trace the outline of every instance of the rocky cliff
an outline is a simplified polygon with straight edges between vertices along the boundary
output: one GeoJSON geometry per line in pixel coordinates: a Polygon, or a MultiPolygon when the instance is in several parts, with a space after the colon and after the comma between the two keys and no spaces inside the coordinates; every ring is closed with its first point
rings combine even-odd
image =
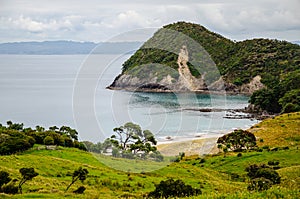
{"type": "Polygon", "coordinates": [[[169,67],[162,66],[158,64],[147,64],[140,66],[138,72],[136,70],[132,70],[118,76],[112,84],[107,88],[114,89],[121,89],[135,91],[142,91],[165,92],[199,92],[207,90],[207,87],[205,83],[202,74],[197,78],[192,75],[190,70],[188,66],[189,58],[188,50],[186,46],[182,46],[182,47],[179,51],[177,60],[178,68],[177,70],[169,67]]]}

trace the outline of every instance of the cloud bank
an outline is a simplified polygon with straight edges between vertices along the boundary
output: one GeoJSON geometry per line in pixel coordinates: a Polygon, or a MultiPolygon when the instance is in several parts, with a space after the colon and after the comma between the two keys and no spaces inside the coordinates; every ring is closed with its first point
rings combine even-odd
{"type": "Polygon", "coordinates": [[[300,30],[300,0],[294,0],[284,1],[278,0],[247,0],[241,1],[229,0],[225,1],[217,0],[192,1],[190,0],[184,1],[170,0],[162,1],[155,0],[148,2],[136,0],[118,0],[112,1],[104,0],[100,1],[94,0],[75,0],[71,1],[65,0],[41,0],[37,1],[31,0],[24,1],[20,0],[1,0],[0,5],[0,42],[29,41],[58,40],[92,41],[96,42],[105,41],[114,36],[124,32],[140,28],[158,28],[164,25],[178,21],[187,21],[197,23],[234,40],[241,40],[249,38],[265,37],[288,40],[290,41],[299,40],[300,30]]]}

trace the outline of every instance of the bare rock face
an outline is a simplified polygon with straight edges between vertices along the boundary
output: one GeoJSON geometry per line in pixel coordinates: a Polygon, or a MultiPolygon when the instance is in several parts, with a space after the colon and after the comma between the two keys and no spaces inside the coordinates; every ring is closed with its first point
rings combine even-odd
{"type": "Polygon", "coordinates": [[[164,66],[156,64],[150,64],[136,67],[132,70],[118,76],[114,81],[108,88],[111,89],[120,89],[134,91],[138,91],[165,92],[181,92],[185,91],[187,92],[208,90],[206,86],[202,77],[196,79],[191,73],[188,66],[189,57],[187,47],[183,45],[179,53],[177,62],[178,66],[178,70],[177,71],[168,66],[164,66]]]}
{"type": "Polygon", "coordinates": [[[247,84],[243,84],[240,89],[240,92],[243,93],[251,93],[251,94],[256,91],[265,87],[261,82],[261,76],[258,75],[256,76],[247,84]]]}
{"type": "Polygon", "coordinates": [[[182,46],[182,47],[179,54],[177,63],[178,65],[179,79],[178,84],[179,82],[180,89],[185,89],[189,91],[196,91],[205,90],[206,88],[206,87],[202,78],[200,79],[195,78],[191,73],[189,69],[187,64],[189,60],[188,51],[186,46],[182,46]]]}

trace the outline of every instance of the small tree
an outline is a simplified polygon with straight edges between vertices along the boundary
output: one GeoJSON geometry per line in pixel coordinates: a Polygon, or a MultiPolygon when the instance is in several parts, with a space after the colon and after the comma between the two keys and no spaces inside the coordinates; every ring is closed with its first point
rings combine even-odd
{"type": "Polygon", "coordinates": [[[235,130],[234,132],[227,134],[219,138],[218,137],[217,143],[223,145],[223,147],[218,147],[221,148],[227,148],[233,151],[240,151],[244,149],[250,149],[256,146],[256,139],[255,135],[250,132],[239,129],[240,130],[235,130]]]}
{"type": "Polygon", "coordinates": [[[45,145],[53,145],[54,143],[54,139],[50,136],[46,136],[43,141],[45,145]]]}
{"type": "Polygon", "coordinates": [[[18,171],[21,173],[22,177],[21,181],[19,183],[18,187],[21,194],[22,194],[22,186],[26,181],[31,180],[39,174],[33,170],[35,169],[33,168],[22,168],[18,171]]]}
{"type": "Polygon", "coordinates": [[[181,180],[179,180],[169,179],[165,181],[161,181],[159,184],[155,185],[156,189],[148,194],[149,198],[159,198],[180,197],[184,197],[195,196],[201,194],[201,190],[199,189],[194,188],[189,185],[187,185],[181,180]]]}
{"type": "Polygon", "coordinates": [[[72,182],[67,186],[69,187],[67,187],[65,192],[67,192],[70,187],[78,180],[79,180],[83,183],[86,179],[88,174],[89,173],[87,169],[80,167],[78,169],[73,172],[72,177],[72,182]]]}
{"type": "Polygon", "coordinates": [[[153,152],[157,150],[157,149],[154,145],[158,144],[157,143],[151,131],[147,130],[142,130],[140,126],[139,125],[128,122],[123,126],[113,129],[113,130],[116,134],[111,136],[110,142],[111,142],[114,147],[120,150],[122,157],[131,157],[135,156],[136,158],[139,154],[139,157],[145,158],[150,152],[153,152]]]}
{"type": "Polygon", "coordinates": [[[11,181],[11,178],[9,177],[9,173],[5,171],[0,171],[0,190],[2,186],[2,185],[6,184],[11,181]]]}
{"type": "Polygon", "coordinates": [[[68,136],[70,139],[77,140],[78,142],[78,132],[74,129],[71,128],[67,126],[62,126],[61,128],[60,126],[58,133],[60,133],[60,134],[68,136]]]}
{"type": "Polygon", "coordinates": [[[272,168],[264,164],[260,165],[253,164],[253,165],[248,166],[246,169],[248,177],[251,179],[248,188],[248,190],[253,190],[262,191],[268,189],[274,184],[279,184],[281,180],[281,178],[277,172],[272,168]]]}

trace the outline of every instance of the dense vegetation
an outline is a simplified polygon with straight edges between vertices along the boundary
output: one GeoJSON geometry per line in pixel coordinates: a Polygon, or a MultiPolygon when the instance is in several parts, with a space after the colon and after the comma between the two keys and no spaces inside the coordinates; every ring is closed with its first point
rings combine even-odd
{"type": "MultiPolygon", "coordinates": [[[[290,113],[266,120],[249,130],[256,136],[258,148],[252,151],[233,152],[229,151],[225,158],[222,154],[207,155],[202,157],[196,156],[186,157],[182,155],[177,162],[170,162],[167,158],[163,161],[169,165],[153,170],[154,165],[162,165],[162,162],[153,162],[146,164],[149,160],[135,160],[131,160],[91,153],[74,148],[60,146],[55,150],[38,149],[40,145],[36,145],[31,149],[18,154],[0,156],[0,184],[8,184],[22,181],[21,168],[34,168],[34,172],[40,174],[22,185],[23,194],[12,195],[0,194],[0,198],[146,198],[150,196],[156,199],[156,194],[163,194],[178,197],[185,195],[194,198],[226,198],[230,199],[237,198],[299,198],[300,170],[298,157],[300,140],[298,130],[300,119],[300,113],[290,113]],[[119,164],[123,168],[128,166],[128,170],[119,171],[110,167],[107,163],[119,164]],[[130,168],[139,167],[144,168],[140,172],[131,173],[130,168]],[[152,172],[146,172],[148,167],[152,167],[152,172]],[[73,185],[65,193],[66,189],[74,181],[73,185]],[[76,179],[82,180],[82,183],[76,183],[76,179]],[[170,193],[177,185],[181,186],[170,193]]],[[[8,189],[6,185],[1,188],[8,189]]]]}
{"type": "Polygon", "coordinates": [[[35,129],[29,128],[24,128],[23,123],[14,123],[10,121],[7,121],[7,126],[0,124],[0,155],[11,154],[18,152],[24,151],[30,148],[35,144],[55,145],[60,146],[71,147],[75,147],[83,150],[87,150],[83,143],[78,141],[78,133],[76,130],[66,126],[63,126],[59,128],[55,126],[49,127],[48,131],[43,127],[37,125],[35,129]]]}
{"type": "Polygon", "coordinates": [[[206,73],[207,82],[210,79],[216,81],[213,76],[217,77],[216,72],[220,73],[227,84],[226,89],[230,91],[234,90],[240,86],[249,82],[257,75],[261,76],[261,82],[265,85],[264,89],[257,92],[252,96],[250,102],[256,106],[256,111],[260,111],[265,110],[269,112],[291,112],[300,110],[299,98],[294,101],[293,96],[299,95],[300,83],[300,72],[299,68],[300,64],[300,46],[289,42],[270,39],[255,39],[238,42],[234,42],[208,30],[204,27],[196,24],[181,22],[167,25],[162,29],[158,30],[139,50],[124,63],[122,73],[126,73],[129,71],[136,73],[138,66],[145,64],[150,64],[157,63],[174,69],[178,69],[176,52],[168,51],[168,49],[178,49],[178,53],[182,45],[188,45],[190,60],[188,64],[191,72],[194,76],[199,76],[200,73],[206,73]],[[208,55],[185,38],[181,40],[177,39],[175,35],[170,35],[165,31],[166,29],[176,31],[184,34],[198,43],[207,51],[208,55]],[[218,71],[214,71],[210,62],[210,57],[218,67],[218,71]]]}
{"type": "Polygon", "coordinates": [[[108,138],[102,142],[93,143],[88,141],[83,141],[88,151],[96,153],[109,155],[108,151],[111,150],[111,155],[114,157],[118,157],[132,159],[150,159],[156,161],[163,161],[163,157],[158,150],[156,146],[157,142],[154,136],[151,131],[147,130],[142,130],[140,125],[129,122],[121,126],[113,129],[114,134],[109,138],[108,138]]]}

